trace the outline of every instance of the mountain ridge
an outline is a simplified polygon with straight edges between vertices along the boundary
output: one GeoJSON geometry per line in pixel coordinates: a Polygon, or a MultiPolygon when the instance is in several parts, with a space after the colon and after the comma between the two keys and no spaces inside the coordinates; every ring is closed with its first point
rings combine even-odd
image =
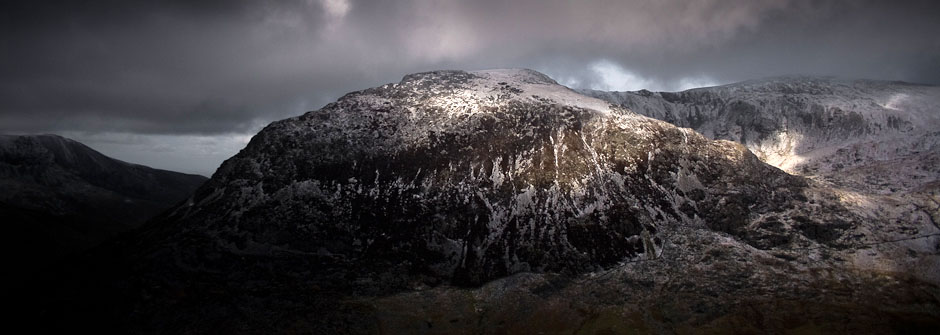
{"type": "Polygon", "coordinates": [[[776,331],[829,326],[878,333],[934,324],[940,312],[931,264],[938,251],[931,244],[889,244],[886,240],[916,237],[933,228],[921,217],[893,223],[876,213],[861,213],[849,194],[820,181],[788,174],[763,162],[742,144],[711,138],[574,91],[530,70],[492,70],[488,71],[438,71],[407,75],[400,82],[350,93],[321,109],[269,124],[240,152],[226,161],[190,200],[155,218],[133,235],[96,252],[109,258],[100,273],[75,272],[61,276],[77,283],[94,283],[95,290],[75,290],[54,280],[47,286],[81,307],[60,306],[55,293],[31,308],[44,309],[50,318],[95,326],[103,314],[122,321],[112,327],[133,332],[224,330],[233,333],[292,331],[330,333],[568,330],[665,330],[680,327],[701,331],[743,328],[776,331]]]}
{"type": "Polygon", "coordinates": [[[63,257],[80,252],[140,225],[150,217],[182,200],[203,181],[205,177],[155,169],[110,158],[76,141],[56,135],[0,135],[0,185],[5,190],[0,196],[0,214],[8,231],[4,244],[4,257],[15,269],[7,279],[15,277],[23,279],[39,268],[50,265],[63,257]]]}
{"type": "MultiPolygon", "coordinates": [[[[713,139],[726,139],[745,144],[766,162],[792,173],[814,177],[868,192],[877,192],[882,183],[869,183],[864,180],[872,173],[853,174],[852,169],[864,168],[871,162],[886,162],[897,159],[936,161],[938,136],[935,130],[940,123],[940,88],[934,86],[883,81],[796,77],[783,79],[773,78],[677,92],[607,92],[586,90],[582,92],[652,117],[694,129],[713,139]]],[[[912,169],[904,164],[894,164],[892,168],[903,173],[889,182],[896,192],[918,188],[912,181],[937,179],[937,173],[928,168],[912,169]]]]}

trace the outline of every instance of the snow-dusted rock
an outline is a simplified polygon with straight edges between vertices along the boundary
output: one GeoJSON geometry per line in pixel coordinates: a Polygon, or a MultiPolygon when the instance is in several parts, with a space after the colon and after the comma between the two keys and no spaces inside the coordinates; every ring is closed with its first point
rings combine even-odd
{"type": "Polygon", "coordinates": [[[817,177],[858,190],[885,194],[911,191],[940,178],[940,169],[936,168],[940,145],[940,87],[894,82],[808,77],[779,77],[714,87],[699,88],[680,92],[609,92],[586,90],[580,92],[599,98],[641,114],[693,129],[712,139],[724,139],[742,143],[766,162],[794,174],[817,177]]]}
{"type": "Polygon", "coordinates": [[[808,197],[824,197],[807,186],[806,182],[762,163],[744,147],[730,142],[711,142],[695,132],[650,119],[572,91],[529,69],[473,72],[447,71],[408,75],[399,83],[352,93],[318,111],[274,123],[259,133],[243,151],[225,163],[188,206],[179,207],[165,219],[168,240],[204,236],[211,244],[198,246],[224,252],[260,255],[298,254],[356,264],[356,268],[385,272],[405,265],[407,271],[462,284],[478,284],[521,271],[554,272],[573,274],[606,269],[621,263],[656,258],[676,226],[694,226],[729,233],[763,249],[796,243],[837,244],[853,217],[832,200],[822,202],[832,208],[802,206],[808,197]],[[772,216],[784,227],[807,226],[803,229],[761,229],[754,224],[772,216]]]}
{"type": "MultiPolygon", "coordinates": [[[[97,305],[125,322],[121,329],[137,332],[221,331],[230,332],[394,333],[609,332],[688,330],[721,332],[742,327],[777,332],[834,327],[890,332],[896,320],[935,320],[940,313],[931,272],[913,273],[910,264],[929,264],[937,249],[930,242],[902,258],[883,242],[928,229],[924,221],[884,222],[868,199],[767,165],[740,143],[714,139],[565,88],[544,75],[528,70],[440,71],[407,75],[401,82],[351,93],[317,111],[273,123],[256,135],[244,150],[225,162],[190,201],[157,218],[136,235],[99,252],[125,265],[84,281],[109,283],[103,291],[91,291],[71,302],[113,297],[120,303],[97,305]]],[[[60,315],[81,315],[60,306],[60,315]]],[[[856,132],[847,125],[839,134],[856,132]]]]}
{"type": "Polygon", "coordinates": [[[843,204],[863,217],[868,231],[880,241],[867,252],[854,254],[851,258],[856,267],[880,271],[901,271],[935,283],[940,283],[940,225],[940,95],[940,87],[896,82],[808,77],[780,77],[721,86],[694,89],[681,92],[614,92],[586,91],[582,92],[636,112],[695,130],[710,138],[736,141],[746,146],[764,161],[793,174],[809,177],[837,193],[843,204]]]}

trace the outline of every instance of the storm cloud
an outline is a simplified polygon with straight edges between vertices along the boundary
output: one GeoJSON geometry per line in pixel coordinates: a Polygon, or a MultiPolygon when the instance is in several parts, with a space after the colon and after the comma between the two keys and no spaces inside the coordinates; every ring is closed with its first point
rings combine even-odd
{"type": "MultiPolygon", "coordinates": [[[[397,81],[407,73],[440,69],[474,69],[524,67],[542,71],[568,86],[614,90],[641,89],[676,90],[770,76],[797,74],[896,80],[940,84],[940,5],[935,1],[702,0],[578,1],[546,0],[502,1],[406,0],[395,1],[299,0],[292,1],[124,1],[3,2],[0,18],[0,133],[54,132],[67,134],[111,148],[109,155],[150,150],[159,158],[159,148],[191,138],[243,139],[271,121],[317,109],[347,92],[397,81]],[[150,140],[127,142],[123,150],[113,142],[143,136],[150,140]]],[[[197,168],[181,163],[164,167],[208,174],[226,153],[203,156],[193,151],[194,159],[213,160],[197,168]]]]}

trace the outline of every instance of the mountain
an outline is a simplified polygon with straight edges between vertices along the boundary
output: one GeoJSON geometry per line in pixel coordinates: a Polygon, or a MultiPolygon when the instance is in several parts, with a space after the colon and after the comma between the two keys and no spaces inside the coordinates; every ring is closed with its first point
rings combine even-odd
{"type": "Polygon", "coordinates": [[[823,77],[777,77],[722,86],[693,89],[680,92],[611,92],[584,90],[579,92],[599,98],[641,114],[693,129],[711,139],[724,139],[744,144],[764,161],[791,173],[814,177],[867,193],[888,194],[917,190],[930,185],[940,177],[940,170],[935,168],[940,161],[940,87],[896,82],[840,79],[823,77]]]}
{"type": "Polygon", "coordinates": [[[887,251],[890,267],[916,273],[932,282],[940,281],[940,258],[937,254],[940,244],[940,130],[940,87],[899,82],[842,79],[823,77],[778,77],[677,92],[609,92],[585,90],[579,91],[641,114],[693,129],[711,139],[731,140],[743,144],[763,161],[796,175],[807,177],[836,192],[844,203],[850,203],[854,211],[872,222],[894,222],[902,225],[874,224],[868,228],[881,234],[896,250],[887,251]],[[903,256],[904,252],[921,255],[912,259],[903,256]]]}
{"type": "Polygon", "coordinates": [[[158,216],[132,235],[98,249],[66,271],[36,284],[41,294],[23,305],[29,320],[54,330],[60,325],[141,333],[190,332],[260,333],[283,332],[326,333],[550,333],[703,332],[857,331],[862,333],[906,332],[934,328],[940,319],[936,239],[918,237],[937,229],[918,212],[903,220],[892,220],[855,202],[848,192],[822,180],[793,175],[765,163],[742,144],[708,137],[571,90],[532,70],[440,71],[407,75],[400,82],[351,93],[317,111],[269,124],[187,201],[158,216]]]}
{"type": "Polygon", "coordinates": [[[78,142],[55,135],[18,136],[0,135],[0,198],[0,219],[3,223],[2,255],[8,271],[2,284],[5,288],[24,280],[33,272],[64,257],[92,247],[113,236],[139,226],[147,219],[183,200],[205,181],[205,177],[155,169],[110,158],[78,142]]]}

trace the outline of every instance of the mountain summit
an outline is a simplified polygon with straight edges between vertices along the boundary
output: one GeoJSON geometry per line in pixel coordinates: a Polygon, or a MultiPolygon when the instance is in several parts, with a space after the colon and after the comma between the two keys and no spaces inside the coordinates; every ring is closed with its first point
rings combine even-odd
{"type": "MultiPolygon", "coordinates": [[[[532,70],[440,71],[408,75],[398,83],[351,93],[321,109],[267,125],[240,153],[225,162],[189,201],[151,221],[136,235],[100,252],[121,256],[107,272],[83,276],[103,288],[69,299],[89,303],[81,310],[121,316],[126,331],[217,331],[222,323],[232,332],[435,332],[604,331],[655,330],[685,327],[704,331],[737,325],[777,331],[847,324],[877,330],[896,330],[896,323],[919,325],[940,315],[933,276],[876,266],[896,255],[880,249],[887,235],[873,226],[925,229],[920,222],[881,222],[859,215],[840,192],[811,179],[791,175],[765,163],[740,143],[710,139],[692,130],[649,118],[606,101],[581,95],[532,70]],[[873,317],[887,311],[895,314],[887,318],[873,317]],[[816,316],[808,321],[800,317],[807,312],[816,316]]],[[[50,299],[41,304],[53,315],[75,317],[74,312],[50,299]]],[[[937,250],[914,250],[912,259],[926,259],[937,250]]]]}
{"type": "MultiPolygon", "coordinates": [[[[513,273],[528,271],[576,274],[605,269],[623,262],[657,257],[677,226],[700,226],[748,237],[750,221],[764,215],[778,215],[785,225],[795,216],[822,218],[835,215],[832,221],[807,220],[805,231],[827,231],[826,235],[796,233],[792,239],[835,243],[850,214],[846,211],[825,211],[797,206],[808,196],[815,196],[804,181],[766,165],[741,146],[731,142],[711,142],[697,133],[641,116],[569,90],[541,74],[526,69],[471,72],[451,71],[407,75],[400,83],[352,93],[318,111],[270,125],[260,132],[242,152],[225,162],[210,182],[197,193],[192,203],[174,210],[164,220],[172,223],[159,228],[168,238],[205,240],[200,246],[217,252],[262,255],[305,255],[304,259],[357,264],[351,269],[409,277],[419,274],[458,284],[478,285],[513,273]]],[[[752,243],[766,244],[763,236],[752,243]]]]}

